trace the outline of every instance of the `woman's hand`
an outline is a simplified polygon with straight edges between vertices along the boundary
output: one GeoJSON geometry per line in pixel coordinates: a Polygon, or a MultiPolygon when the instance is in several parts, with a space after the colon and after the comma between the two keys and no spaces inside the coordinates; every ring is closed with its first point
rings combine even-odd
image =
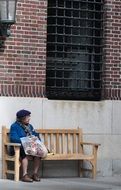
{"type": "Polygon", "coordinates": [[[30,138],[34,141],[36,141],[38,138],[39,137],[33,136],[30,138]]]}

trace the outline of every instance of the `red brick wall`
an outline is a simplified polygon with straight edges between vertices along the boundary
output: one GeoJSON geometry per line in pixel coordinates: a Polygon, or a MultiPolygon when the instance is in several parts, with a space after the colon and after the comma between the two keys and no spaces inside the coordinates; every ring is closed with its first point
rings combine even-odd
{"type": "Polygon", "coordinates": [[[4,46],[0,50],[0,95],[5,96],[20,96],[43,97],[45,90],[45,84],[46,62],[46,34],[47,0],[18,0],[17,9],[17,13],[16,24],[11,27],[11,36],[7,38],[4,42],[4,46]]]}
{"type": "Polygon", "coordinates": [[[104,56],[103,75],[103,98],[106,99],[121,99],[121,0],[105,0],[104,12],[104,56]]]}

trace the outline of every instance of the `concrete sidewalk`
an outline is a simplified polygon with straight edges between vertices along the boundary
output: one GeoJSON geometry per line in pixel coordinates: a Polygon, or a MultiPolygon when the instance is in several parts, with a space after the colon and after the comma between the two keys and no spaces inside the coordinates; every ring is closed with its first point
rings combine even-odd
{"type": "Polygon", "coordinates": [[[24,182],[18,181],[20,182],[16,182],[9,180],[0,180],[0,185],[1,189],[10,190],[48,190],[121,190],[121,177],[117,176],[119,177],[103,177],[105,178],[98,177],[96,180],[84,178],[45,178],[41,179],[41,182],[26,183],[24,182]]]}

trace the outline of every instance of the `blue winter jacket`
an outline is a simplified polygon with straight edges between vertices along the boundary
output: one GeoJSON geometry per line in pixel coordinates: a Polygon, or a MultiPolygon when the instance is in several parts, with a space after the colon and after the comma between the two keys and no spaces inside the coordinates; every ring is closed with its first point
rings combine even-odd
{"type": "MultiPolygon", "coordinates": [[[[10,130],[10,141],[14,143],[21,143],[21,142],[20,138],[28,136],[27,135],[25,131],[23,127],[22,129],[21,123],[20,123],[16,121],[16,122],[11,125],[10,130]]],[[[29,129],[31,130],[32,134],[33,135],[39,137],[39,133],[36,132],[31,124],[29,124],[29,129]]]]}

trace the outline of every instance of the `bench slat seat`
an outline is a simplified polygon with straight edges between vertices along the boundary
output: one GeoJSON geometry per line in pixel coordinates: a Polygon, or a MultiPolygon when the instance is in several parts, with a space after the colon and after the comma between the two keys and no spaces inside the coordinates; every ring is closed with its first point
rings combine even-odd
{"type": "Polygon", "coordinates": [[[46,160],[89,160],[93,159],[93,155],[84,155],[80,153],[81,154],[75,154],[77,153],[73,154],[57,154],[49,156],[49,155],[45,158],[43,159],[46,160]]]}

